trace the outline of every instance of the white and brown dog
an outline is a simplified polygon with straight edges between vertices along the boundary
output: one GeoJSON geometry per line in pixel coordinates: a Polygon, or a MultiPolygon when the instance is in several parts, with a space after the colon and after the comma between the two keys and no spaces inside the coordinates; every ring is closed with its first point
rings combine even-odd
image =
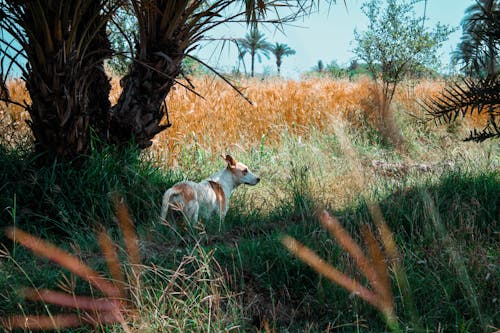
{"type": "Polygon", "coordinates": [[[165,220],[169,211],[176,211],[181,212],[190,223],[197,223],[199,216],[206,221],[216,214],[223,220],[229,208],[229,199],[233,190],[241,184],[254,185],[260,182],[260,178],[250,172],[247,166],[242,163],[236,161],[229,155],[224,156],[220,155],[227,163],[226,167],[199,183],[188,181],[179,182],[165,192],[163,198],[161,216],[163,222],[165,220]]]}

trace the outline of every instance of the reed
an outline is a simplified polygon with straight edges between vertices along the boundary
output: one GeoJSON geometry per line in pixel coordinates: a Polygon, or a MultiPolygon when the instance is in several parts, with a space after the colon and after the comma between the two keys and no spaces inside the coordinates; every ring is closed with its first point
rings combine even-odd
{"type": "MultiPolygon", "coordinates": [[[[230,86],[218,79],[208,76],[202,76],[191,79],[201,98],[188,90],[178,86],[169,93],[166,100],[169,112],[169,118],[173,126],[155,137],[152,151],[171,162],[179,159],[185,146],[196,146],[213,151],[227,150],[232,145],[238,145],[244,149],[258,147],[264,137],[267,144],[281,143],[283,131],[306,138],[311,136],[311,129],[322,130],[329,125],[330,119],[339,118],[346,120],[353,128],[362,128],[368,126],[375,126],[377,115],[377,102],[374,98],[374,87],[372,82],[367,76],[354,81],[344,79],[312,78],[295,81],[276,78],[267,80],[253,79],[243,79],[237,84],[253,104],[246,102],[230,86]]],[[[443,81],[424,81],[417,82],[405,82],[397,92],[394,101],[394,107],[417,116],[424,116],[419,105],[420,101],[438,95],[444,86],[443,81]]],[[[0,103],[0,137],[2,142],[19,141],[18,137],[31,137],[30,131],[25,121],[29,119],[29,114],[17,105],[0,103]]],[[[12,99],[20,103],[29,103],[30,99],[22,81],[17,78],[8,83],[12,99]]],[[[121,90],[118,77],[111,77],[112,89],[109,100],[115,104],[121,90]]],[[[470,119],[473,125],[484,121],[484,115],[474,115],[470,119]]]]}

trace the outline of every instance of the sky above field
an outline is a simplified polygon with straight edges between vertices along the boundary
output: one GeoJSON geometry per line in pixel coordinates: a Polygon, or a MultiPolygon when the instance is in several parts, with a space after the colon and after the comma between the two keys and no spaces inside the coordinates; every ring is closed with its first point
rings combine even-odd
{"type": "MultiPolygon", "coordinates": [[[[285,43],[297,51],[295,55],[285,58],[282,65],[282,75],[291,78],[298,78],[303,72],[311,69],[321,59],[325,65],[335,60],[339,65],[348,65],[355,57],[352,51],[354,47],[354,30],[363,31],[367,28],[368,20],[361,11],[362,0],[346,0],[347,9],[342,0],[338,0],[336,5],[330,6],[322,5],[319,12],[285,27],[285,34],[272,27],[264,27],[260,29],[267,36],[267,41],[285,43]]],[[[459,27],[466,8],[474,3],[474,0],[428,0],[426,16],[428,26],[434,25],[438,22],[455,27],[459,27]]],[[[238,65],[236,47],[227,43],[222,51],[220,50],[221,42],[211,42],[201,47],[197,55],[204,60],[224,71],[230,70],[238,65]]],[[[450,52],[455,49],[461,35],[460,27],[450,37],[440,50],[441,70],[447,72],[450,60],[450,52]]],[[[240,38],[246,34],[246,25],[232,25],[221,27],[211,33],[212,37],[240,38]]],[[[264,57],[261,64],[256,59],[256,73],[276,72],[275,60],[272,55],[269,60],[264,57]]],[[[419,16],[423,15],[424,9],[423,3],[415,6],[415,13],[419,16]]],[[[246,62],[249,71],[250,65],[250,59],[247,55],[246,62]]]]}

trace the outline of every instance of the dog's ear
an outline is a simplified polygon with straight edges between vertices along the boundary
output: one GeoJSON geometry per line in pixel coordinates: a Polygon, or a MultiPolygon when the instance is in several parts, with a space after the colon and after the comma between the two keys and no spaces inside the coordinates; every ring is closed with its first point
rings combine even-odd
{"type": "Polygon", "coordinates": [[[228,165],[228,167],[234,167],[236,166],[236,162],[231,155],[228,154],[224,157],[222,154],[221,156],[226,162],[228,165]]]}

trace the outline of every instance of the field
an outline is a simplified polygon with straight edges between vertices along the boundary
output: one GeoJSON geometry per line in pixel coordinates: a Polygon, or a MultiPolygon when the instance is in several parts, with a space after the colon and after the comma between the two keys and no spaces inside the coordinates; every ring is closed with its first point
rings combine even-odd
{"type": "MultiPolygon", "coordinates": [[[[436,81],[405,82],[398,91],[392,106],[405,147],[394,147],[380,133],[375,89],[365,77],[354,81],[313,78],[300,81],[270,80],[243,80],[238,84],[253,103],[249,104],[225,83],[211,77],[198,77],[192,81],[203,99],[179,86],[166,98],[172,127],[156,137],[152,148],[139,153],[132,149],[94,152],[83,169],[75,170],[64,162],[41,166],[28,150],[32,140],[24,121],[29,116],[13,106],[0,106],[0,225],[15,226],[43,238],[69,251],[98,271],[107,274],[95,231],[102,224],[119,246],[120,259],[126,262],[125,249],[112,200],[118,193],[123,196],[135,223],[141,257],[140,284],[134,283],[134,266],[125,265],[134,310],[127,318],[127,324],[103,326],[103,331],[226,332],[380,332],[384,331],[461,332],[493,332],[499,330],[500,258],[499,235],[500,162],[498,142],[468,143],[462,141],[471,126],[482,123],[478,115],[451,125],[438,125],[426,121],[418,102],[439,93],[444,83],[436,81]],[[399,257],[378,263],[389,269],[397,326],[389,325],[381,313],[357,296],[327,279],[290,253],[281,242],[289,234],[321,256],[327,262],[370,289],[370,281],[361,274],[355,260],[321,224],[316,212],[325,209],[336,218],[360,245],[365,224],[377,235],[383,219],[392,231],[399,257]],[[225,221],[206,221],[191,227],[174,228],[158,221],[162,194],[172,184],[183,179],[201,180],[224,166],[219,154],[229,153],[246,164],[263,179],[257,186],[237,188],[225,221]]],[[[56,264],[38,257],[22,246],[0,236],[0,316],[19,314],[53,315],[73,310],[23,299],[21,287],[60,289],[76,295],[100,295],[95,288],[56,264]]],[[[29,100],[20,82],[11,82],[12,95],[20,100],[29,100]]],[[[113,79],[113,102],[119,93],[118,79],[113,79]]],[[[92,331],[88,327],[72,329],[76,332],[92,331]]],[[[362,245],[363,250],[373,251],[373,247],[362,245]]]]}

